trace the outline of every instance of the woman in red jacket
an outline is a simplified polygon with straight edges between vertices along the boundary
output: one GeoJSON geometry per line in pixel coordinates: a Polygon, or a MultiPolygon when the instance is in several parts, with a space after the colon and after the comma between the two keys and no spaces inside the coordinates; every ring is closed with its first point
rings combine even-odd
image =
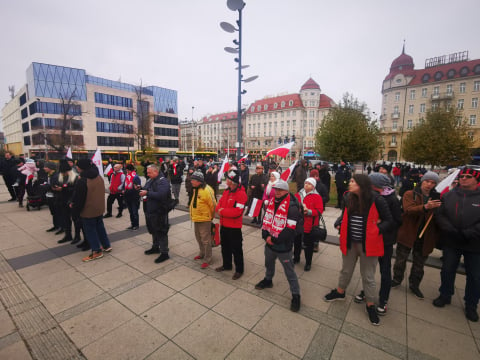
{"type": "MultiPolygon", "coordinates": [[[[305,264],[304,271],[310,271],[313,254],[314,243],[316,239],[314,239],[311,232],[314,226],[317,226],[324,207],[322,198],[315,189],[316,185],[316,180],[313,178],[307,178],[304,183],[304,186],[295,196],[303,207],[304,228],[303,235],[303,242],[305,254],[305,264]]],[[[302,246],[302,236],[298,236],[295,238],[294,249],[294,263],[299,263],[302,246]]]]}
{"type": "Polygon", "coordinates": [[[360,269],[366,301],[366,308],[370,321],[374,325],[380,325],[374,302],[376,291],[375,274],[378,257],[384,255],[383,233],[388,232],[394,223],[387,202],[372,190],[371,181],[367,175],[357,174],[350,180],[349,191],[345,196],[345,206],[341,215],[335,223],[335,227],[340,230],[340,248],[342,252],[342,267],[337,288],[333,290],[324,297],[324,301],[345,300],[345,291],[352,277],[358,257],[360,259],[360,269]]]}

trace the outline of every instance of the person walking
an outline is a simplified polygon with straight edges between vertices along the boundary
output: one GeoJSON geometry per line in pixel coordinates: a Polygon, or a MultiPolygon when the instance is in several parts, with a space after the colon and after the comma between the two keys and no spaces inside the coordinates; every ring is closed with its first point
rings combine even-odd
{"type": "Polygon", "coordinates": [[[198,243],[199,249],[199,254],[193,258],[196,260],[202,260],[201,268],[204,269],[210,265],[212,260],[212,242],[211,227],[215,212],[216,202],[214,191],[210,186],[205,183],[204,174],[200,171],[195,171],[191,177],[191,181],[193,188],[193,197],[189,206],[190,216],[194,226],[195,237],[198,243]]]}
{"type": "Polygon", "coordinates": [[[345,299],[345,291],[349,284],[353,274],[358,258],[360,258],[360,269],[363,287],[365,292],[366,308],[370,322],[374,325],[379,325],[380,321],[375,308],[375,295],[376,291],[375,274],[378,257],[384,255],[383,235],[393,227],[393,220],[385,200],[373,191],[371,181],[367,175],[355,174],[349,184],[349,191],[345,196],[345,204],[341,216],[335,221],[335,227],[340,230],[340,249],[342,253],[342,267],[337,287],[323,298],[327,302],[345,299]]]}
{"type": "Polygon", "coordinates": [[[6,186],[11,198],[7,201],[12,202],[18,200],[13,185],[16,179],[16,160],[11,151],[6,151],[4,155],[4,159],[0,165],[0,171],[3,177],[6,186]]]}
{"type": "Polygon", "coordinates": [[[337,204],[336,208],[343,208],[344,193],[346,192],[349,187],[349,182],[352,176],[352,175],[345,162],[341,160],[340,166],[336,172],[335,177],[335,181],[337,192],[337,204]]]}
{"type": "Polygon", "coordinates": [[[77,243],[81,240],[80,235],[81,227],[78,216],[73,218],[70,205],[74,192],[75,186],[78,176],[72,169],[66,160],[61,160],[59,167],[58,184],[57,189],[59,193],[59,200],[61,205],[60,209],[62,216],[63,224],[63,228],[65,231],[64,237],[57,241],[59,244],[71,241],[72,244],[77,243]],[[74,226],[75,236],[73,239],[72,235],[72,221],[74,226]]]}
{"type": "MultiPolygon", "coordinates": [[[[260,201],[262,200],[267,181],[268,181],[266,174],[264,174],[264,169],[261,164],[257,164],[256,168],[255,173],[251,178],[248,186],[251,190],[251,198],[249,202],[250,206],[254,198],[258,199],[260,201]]],[[[252,223],[256,223],[260,224],[261,215],[259,215],[250,222],[252,223]]]]}
{"type": "Polygon", "coordinates": [[[465,294],[464,298],[465,304],[465,317],[472,322],[478,322],[479,318],[477,308],[480,297],[480,193],[479,185],[480,179],[480,172],[474,169],[466,167],[461,170],[459,177],[459,186],[452,189],[442,197],[443,203],[436,215],[436,220],[440,229],[443,242],[443,262],[441,272],[441,285],[439,289],[440,295],[432,302],[435,307],[443,307],[451,302],[451,298],[455,290],[454,286],[457,268],[462,254],[464,259],[466,278],[465,294]]]}
{"type": "Polygon", "coordinates": [[[403,209],[402,225],[398,231],[396,253],[396,257],[393,269],[393,278],[391,284],[392,288],[400,285],[403,280],[408,257],[412,251],[412,265],[409,278],[409,287],[412,293],[419,299],[424,299],[424,296],[419,287],[424,275],[424,265],[426,260],[435,247],[436,242],[439,236],[437,225],[432,219],[435,220],[434,210],[441,206],[440,195],[435,191],[435,187],[439,182],[439,178],[437,174],[429,170],[421,179],[421,184],[412,190],[406,191],[402,199],[403,209]]]}
{"type": "Polygon", "coordinates": [[[170,161],[170,165],[168,169],[168,176],[170,180],[172,191],[176,204],[179,204],[179,199],[180,189],[183,179],[182,181],[183,172],[184,168],[179,164],[179,160],[178,157],[172,157],[174,158],[170,161]]]}
{"type": "Polygon", "coordinates": [[[298,312],[300,308],[301,304],[300,288],[297,275],[296,275],[292,258],[292,251],[293,245],[297,232],[297,225],[301,220],[302,216],[301,214],[300,205],[297,200],[289,191],[288,183],[283,180],[279,180],[272,186],[275,190],[275,198],[271,199],[267,207],[262,226],[262,237],[265,241],[265,276],[260,282],[255,285],[256,290],[261,290],[273,287],[273,279],[275,272],[275,262],[277,258],[282,265],[287,279],[289,283],[290,290],[292,297],[290,309],[294,312],[298,312]]]}
{"type": "Polygon", "coordinates": [[[225,189],[217,205],[215,211],[220,215],[220,234],[223,265],[214,269],[218,272],[232,270],[232,255],[235,266],[235,272],[232,278],[234,280],[240,279],[244,272],[244,262],[242,245],[243,239],[242,232],[243,218],[243,214],[247,200],[247,196],[244,187],[239,185],[240,179],[239,170],[230,170],[226,175],[226,179],[227,189],[225,189]]]}

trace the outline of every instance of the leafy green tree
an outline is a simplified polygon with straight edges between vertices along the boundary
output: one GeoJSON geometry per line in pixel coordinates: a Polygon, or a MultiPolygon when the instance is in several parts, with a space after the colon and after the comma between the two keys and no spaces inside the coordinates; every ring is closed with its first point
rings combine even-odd
{"type": "Polygon", "coordinates": [[[456,112],[443,109],[428,112],[424,121],[422,121],[409,133],[402,146],[403,156],[405,160],[414,162],[420,164],[430,164],[433,166],[458,165],[468,163],[471,155],[472,140],[468,136],[468,126],[466,120],[458,117],[456,112]]]}
{"type": "Polygon", "coordinates": [[[381,144],[380,139],[380,132],[375,122],[371,120],[368,114],[368,109],[365,103],[361,103],[351,95],[346,93],[339,105],[331,110],[316,133],[316,144],[315,151],[321,155],[323,159],[337,162],[341,160],[352,162],[374,160],[378,155],[381,144]]]}

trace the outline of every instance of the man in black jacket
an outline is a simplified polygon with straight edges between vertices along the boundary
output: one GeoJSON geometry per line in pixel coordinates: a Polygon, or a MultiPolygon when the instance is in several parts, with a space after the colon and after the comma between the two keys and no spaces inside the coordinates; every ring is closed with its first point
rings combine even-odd
{"type": "Polygon", "coordinates": [[[349,184],[352,175],[345,162],[341,160],[340,166],[337,171],[335,175],[335,182],[337,190],[337,204],[336,208],[343,208],[342,206],[344,198],[343,194],[347,191],[349,184]]]}
{"type": "Polygon", "coordinates": [[[168,176],[170,180],[172,189],[172,192],[175,199],[176,204],[180,203],[179,202],[180,187],[181,187],[183,172],[184,168],[179,162],[179,161],[178,157],[172,157],[174,158],[170,161],[170,165],[168,169],[168,176]]]}
{"type": "Polygon", "coordinates": [[[275,190],[275,200],[269,203],[263,220],[262,231],[262,237],[265,241],[265,264],[266,270],[264,279],[254,286],[258,290],[274,287],[272,281],[275,271],[275,260],[278,259],[282,265],[292,293],[291,310],[298,313],[300,306],[300,289],[297,276],[295,272],[292,251],[294,242],[297,232],[297,222],[301,221],[302,215],[299,208],[299,203],[289,191],[288,183],[283,180],[279,180],[272,186],[275,190]]]}
{"type": "Polygon", "coordinates": [[[168,233],[169,227],[167,203],[170,193],[170,184],[160,171],[159,166],[151,164],[147,168],[147,172],[149,179],[139,194],[146,203],[144,207],[147,228],[152,237],[153,244],[151,249],[145,251],[145,255],[156,254],[161,254],[154,262],[159,263],[163,262],[169,258],[168,251],[168,233]]]}
{"type": "Polygon", "coordinates": [[[480,194],[479,186],[480,172],[470,168],[464,168],[459,175],[459,186],[446,193],[443,197],[443,202],[436,216],[437,223],[442,231],[441,235],[444,242],[443,255],[443,263],[441,271],[441,277],[440,296],[433,301],[434,306],[441,307],[451,303],[451,298],[454,293],[454,287],[456,272],[462,254],[464,258],[466,277],[466,281],[464,301],[466,318],[476,323],[479,319],[477,308],[480,297],[480,194]]]}
{"type": "Polygon", "coordinates": [[[5,158],[1,164],[1,172],[6,186],[11,197],[8,201],[12,202],[18,200],[14,189],[12,185],[15,183],[17,175],[16,172],[16,164],[15,159],[13,155],[10,151],[5,151],[5,158]]]}

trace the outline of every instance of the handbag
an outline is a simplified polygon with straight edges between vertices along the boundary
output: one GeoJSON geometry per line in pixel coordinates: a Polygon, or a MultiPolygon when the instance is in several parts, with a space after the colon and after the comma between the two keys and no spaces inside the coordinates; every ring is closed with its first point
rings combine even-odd
{"type": "Polygon", "coordinates": [[[322,215],[320,215],[319,220],[319,224],[313,226],[310,234],[316,242],[321,241],[325,241],[327,236],[327,231],[326,227],[325,222],[322,215]]]}

